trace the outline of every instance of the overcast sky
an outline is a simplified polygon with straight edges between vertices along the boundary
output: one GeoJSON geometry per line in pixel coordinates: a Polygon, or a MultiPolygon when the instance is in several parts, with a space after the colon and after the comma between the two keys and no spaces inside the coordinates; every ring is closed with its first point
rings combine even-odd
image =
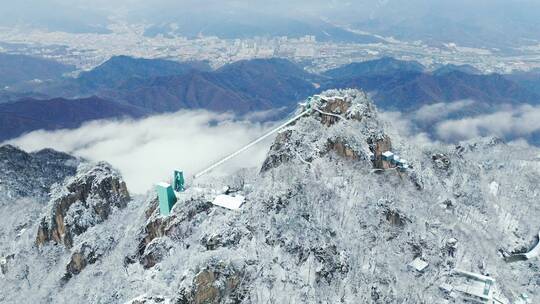
{"type": "Polygon", "coordinates": [[[257,11],[275,14],[292,15],[310,14],[320,16],[346,16],[348,21],[388,15],[400,18],[430,14],[454,15],[457,17],[465,15],[474,15],[480,18],[487,17],[491,14],[504,15],[514,15],[514,18],[535,16],[540,17],[540,12],[528,10],[532,7],[540,7],[538,0],[477,0],[473,1],[463,0],[351,0],[340,1],[332,0],[278,0],[268,1],[264,0],[236,1],[210,0],[69,0],[19,0],[17,1],[4,1],[2,8],[4,16],[8,12],[22,15],[26,13],[37,14],[44,14],[55,11],[61,13],[82,9],[112,13],[140,10],[154,11],[156,8],[163,9],[198,10],[220,12],[231,10],[257,11]]]}
{"type": "MultiPolygon", "coordinates": [[[[100,32],[96,29],[105,30],[112,17],[116,20],[121,19],[131,23],[161,25],[180,23],[180,33],[189,36],[182,28],[189,28],[194,33],[208,28],[208,23],[219,24],[235,22],[241,24],[244,28],[263,27],[263,35],[271,33],[271,24],[290,24],[283,19],[301,21],[326,20],[336,24],[385,36],[390,36],[403,40],[413,41],[420,40],[430,43],[453,42],[466,46],[494,48],[512,48],[517,45],[540,43],[540,0],[369,0],[330,1],[316,0],[285,0],[265,1],[261,0],[239,1],[204,0],[45,0],[20,0],[16,1],[4,1],[0,10],[0,26],[8,26],[22,25],[71,32],[100,32]]],[[[236,25],[224,28],[240,28],[236,25]]],[[[243,33],[235,33],[237,39],[243,33]]],[[[211,35],[220,35],[216,33],[207,33],[211,35]]]]}

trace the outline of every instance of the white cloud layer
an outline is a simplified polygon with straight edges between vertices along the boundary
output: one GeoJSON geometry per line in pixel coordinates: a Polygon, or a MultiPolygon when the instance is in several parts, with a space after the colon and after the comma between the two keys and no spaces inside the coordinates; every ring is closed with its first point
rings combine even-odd
{"type": "Polygon", "coordinates": [[[447,117],[451,114],[459,111],[463,109],[471,106],[476,103],[472,100],[461,100],[448,103],[437,103],[423,106],[415,112],[413,117],[415,121],[426,123],[430,123],[441,119],[447,117]]]}
{"type": "MultiPolygon", "coordinates": [[[[157,182],[168,179],[174,168],[183,169],[187,176],[193,175],[222,157],[238,149],[264,133],[267,129],[264,125],[247,122],[234,121],[231,115],[218,114],[202,111],[184,111],[176,113],[150,117],[142,120],[100,121],[90,122],[75,130],[43,131],[36,131],[8,142],[29,151],[33,151],[48,147],[73,154],[94,161],[106,160],[121,171],[131,191],[135,193],[144,193],[157,182]]],[[[214,174],[222,174],[241,168],[261,166],[272,140],[262,143],[241,155],[215,171],[214,174]]]]}
{"type": "Polygon", "coordinates": [[[450,116],[468,108],[475,106],[477,102],[470,100],[461,100],[447,103],[438,103],[421,106],[418,110],[408,113],[396,112],[382,112],[381,114],[383,118],[389,123],[403,136],[409,137],[415,135],[421,132],[425,132],[432,133],[434,126],[445,120],[450,116]]]}
{"type": "Polygon", "coordinates": [[[540,131],[540,106],[523,105],[508,110],[495,112],[490,114],[480,115],[461,119],[449,120],[441,122],[436,126],[436,133],[441,139],[450,141],[468,139],[475,137],[493,135],[504,137],[512,137],[512,138],[529,135],[534,132],[540,131]]]}
{"type": "Polygon", "coordinates": [[[540,132],[540,106],[526,104],[517,106],[503,105],[490,109],[485,105],[472,100],[463,100],[447,103],[438,103],[424,106],[412,113],[390,112],[384,112],[380,115],[395,128],[397,133],[411,140],[415,138],[426,144],[430,141],[456,142],[477,137],[496,136],[512,141],[527,138],[538,141],[535,136],[540,132]]]}
{"type": "MultiPolygon", "coordinates": [[[[183,169],[188,177],[207,167],[221,158],[235,151],[264,133],[269,126],[243,121],[235,121],[233,116],[226,114],[217,114],[204,111],[182,111],[177,113],[154,116],[139,121],[129,120],[97,121],[88,123],[75,130],[43,131],[36,131],[8,142],[29,151],[35,151],[47,147],[66,152],[94,161],[106,160],[121,171],[131,191],[135,193],[143,193],[151,188],[154,183],[169,179],[173,169],[183,169]]],[[[400,135],[426,144],[430,142],[428,133],[435,135],[435,139],[451,142],[482,136],[494,135],[511,139],[524,137],[540,130],[540,106],[524,105],[497,111],[492,113],[458,119],[447,119],[447,115],[475,104],[471,101],[459,101],[452,103],[426,106],[408,115],[397,112],[381,113],[382,117],[394,126],[400,135]],[[429,123],[430,130],[419,129],[415,124],[419,122],[429,123]]],[[[258,167],[262,164],[272,139],[260,144],[236,158],[217,170],[213,174],[229,173],[240,168],[258,167]]]]}

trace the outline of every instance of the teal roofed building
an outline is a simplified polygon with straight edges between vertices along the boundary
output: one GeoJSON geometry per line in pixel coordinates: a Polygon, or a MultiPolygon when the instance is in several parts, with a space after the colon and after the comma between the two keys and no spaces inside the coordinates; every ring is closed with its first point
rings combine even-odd
{"type": "Polygon", "coordinates": [[[185,182],[184,178],[183,171],[177,170],[174,171],[173,180],[173,187],[174,191],[179,192],[184,192],[185,190],[185,182]]]}
{"type": "Polygon", "coordinates": [[[163,182],[156,185],[156,189],[158,196],[159,202],[159,206],[160,214],[164,216],[168,216],[173,207],[177,200],[175,193],[172,186],[167,183],[163,182]]]}

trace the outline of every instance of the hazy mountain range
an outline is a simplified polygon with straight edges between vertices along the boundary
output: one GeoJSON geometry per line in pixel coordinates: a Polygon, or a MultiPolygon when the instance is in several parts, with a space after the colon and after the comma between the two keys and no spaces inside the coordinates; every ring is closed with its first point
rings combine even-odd
{"type": "Polygon", "coordinates": [[[0,104],[0,141],[3,140],[16,137],[29,131],[42,129],[47,130],[52,130],[66,128],[77,128],[84,122],[101,119],[126,117],[139,118],[149,113],[133,106],[118,103],[94,97],[72,100],[58,98],[43,100],[30,99],[26,98],[15,102],[0,104]]]}
{"type": "Polygon", "coordinates": [[[265,14],[241,14],[228,12],[228,14],[219,14],[217,18],[208,19],[203,15],[192,15],[190,19],[184,18],[172,18],[170,22],[161,22],[150,27],[145,31],[145,35],[150,36],[161,34],[166,36],[173,35],[188,37],[196,37],[200,35],[209,36],[215,36],[226,39],[261,37],[273,37],[286,36],[292,38],[297,38],[309,35],[315,36],[318,42],[329,42],[377,43],[383,40],[372,35],[358,34],[327,22],[316,18],[300,19],[263,15],[265,14]]]}
{"type": "MultiPolygon", "coordinates": [[[[423,66],[415,62],[405,62],[389,58],[360,63],[355,63],[324,73],[332,77],[327,86],[340,88],[355,87],[361,88],[374,94],[373,98],[378,106],[384,109],[407,111],[413,110],[423,105],[440,102],[447,102],[465,99],[471,99],[492,104],[514,104],[525,103],[536,104],[540,103],[540,96],[531,88],[535,87],[534,80],[529,83],[522,82],[516,77],[497,74],[482,75],[476,70],[468,66],[460,66],[448,65],[428,73],[423,66]]],[[[529,76],[534,79],[538,79],[540,75],[529,76]]]]}
{"type": "MultiPolygon", "coordinates": [[[[351,64],[328,71],[321,75],[309,73],[295,64],[285,59],[259,59],[236,62],[212,71],[205,62],[179,62],[157,59],[144,59],[122,56],[114,57],[91,71],[81,73],[77,78],[60,77],[64,71],[69,71],[70,67],[54,64],[46,60],[17,56],[21,65],[15,83],[10,90],[0,92],[2,106],[0,123],[3,127],[1,139],[7,139],[35,129],[73,128],[86,121],[97,119],[126,116],[139,117],[156,113],[173,112],[182,109],[204,109],[219,112],[229,111],[244,114],[256,111],[282,109],[264,119],[278,119],[289,113],[299,101],[326,88],[361,88],[369,92],[380,109],[410,113],[426,105],[469,99],[477,102],[462,113],[485,113],[495,106],[528,104],[535,105],[540,103],[540,73],[533,72],[507,75],[490,74],[486,76],[470,66],[446,65],[434,71],[428,71],[419,62],[402,61],[387,57],[376,60],[351,64]],[[49,105],[54,109],[66,106],[71,115],[42,115],[49,105]],[[46,73],[31,67],[53,65],[46,73]],[[88,112],[89,101],[98,102],[97,107],[88,112]],[[46,80],[36,81],[40,76],[46,80]]],[[[12,75],[7,75],[2,82],[13,81],[12,75]]]]}
{"type": "MultiPolygon", "coordinates": [[[[487,0],[469,1],[465,0],[445,1],[433,1],[413,0],[408,2],[394,1],[384,1],[372,10],[369,17],[360,17],[353,21],[357,28],[387,36],[391,36],[405,40],[421,40],[430,44],[439,44],[445,42],[454,42],[461,45],[489,48],[511,52],[517,46],[527,44],[536,44],[540,39],[540,34],[537,30],[540,26],[540,21],[538,14],[540,10],[540,2],[532,0],[517,0],[513,1],[499,0],[487,0]]],[[[350,20],[356,19],[350,15],[350,20]]]]}
{"type": "Polygon", "coordinates": [[[39,82],[57,80],[61,79],[64,73],[71,72],[75,70],[74,66],[65,65],[51,60],[22,55],[16,55],[0,53],[0,89],[5,87],[15,85],[24,82],[39,82]]]}
{"type": "Polygon", "coordinates": [[[333,41],[366,43],[381,41],[375,35],[361,34],[347,30],[351,28],[361,31],[411,41],[421,40],[427,43],[438,45],[451,42],[466,46],[481,47],[512,52],[516,46],[537,44],[540,39],[538,14],[540,5],[536,0],[486,0],[472,1],[460,0],[426,1],[422,0],[402,1],[368,1],[364,0],[346,1],[299,0],[291,1],[280,0],[269,3],[261,0],[251,1],[249,7],[237,1],[225,1],[207,0],[201,1],[185,0],[181,1],[161,0],[149,2],[140,0],[96,1],[91,5],[81,0],[50,0],[49,4],[39,0],[7,2],[0,13],[0,26],[36,28],[58,31],[103,33],[110,32],[109,25],[111,20],[148,25],[145,35],[174,34],[190,37],[201,35],[211,35],[223,38],[242,38],[260,36],[292,36],[315,35],[319,41],[333,41]]]}
{"type": "Polygon", "coordinates": [[[128,81],[135,81],[138,79],[144,79],[156,77],[173,76],[184,74],[192,70],[207,71],[212,71],[211,67],[205,62],[179,62],[157,59],[134,58],[126,56],[116,56],[90,71],[81,73],[78,78],[76,84],[80,86],[80,90],[89,92],[97,89],[117,87],[128,81]]]}

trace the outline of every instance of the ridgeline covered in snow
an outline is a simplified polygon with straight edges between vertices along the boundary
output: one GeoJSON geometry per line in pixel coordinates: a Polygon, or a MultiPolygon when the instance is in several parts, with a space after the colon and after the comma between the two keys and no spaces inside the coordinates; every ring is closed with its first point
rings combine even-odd
{"type": "MultiPolygon", "coordinates": [[[[106,164],[82,164],[73,177],[55,186],[47,206],[36,204],[29,209],[16,211],[17,219],[0,222],[1,302],[109,303],[309,303],[461,303],[469,298],[510,303],[527,298],[533,303],[540,302],[540,266],[538,258],[511,260],[511,255],[529,252],[537,243],[540,226],[540,163],[535,148],[510,145],[493,138],[484,138],[456,145],[420,144],[412,139],[399,137],[391,123],[382,119],[366,94],[356,90],[331,90],[320,94],[312,111],[278,133],[264,163],[258,168],[244,169],[231,176],[220,178],[209,175],[186,182],[186,191],[181,193],[169,216],[160,216],[156,194],[152,191],[145,197],[130,198],[119,175],[106,164]],[[222,194],[244,198],[240,209],[230,210],[211,203],[222,194]],[[382,155],[389,151],[407,160],[407,170],[402,170],[382,155]],[[63,238],[54,233],[42,233],[44,225],[65,233],[63,238]],[[70,241],[66,244],[65,231],[72,231],[70,241]],[[58,214],[70,214],[56,220],[58,214]]],[[[0,203],[1,216],[11,218],[14,206],[27,198],[0,203]]]]}

